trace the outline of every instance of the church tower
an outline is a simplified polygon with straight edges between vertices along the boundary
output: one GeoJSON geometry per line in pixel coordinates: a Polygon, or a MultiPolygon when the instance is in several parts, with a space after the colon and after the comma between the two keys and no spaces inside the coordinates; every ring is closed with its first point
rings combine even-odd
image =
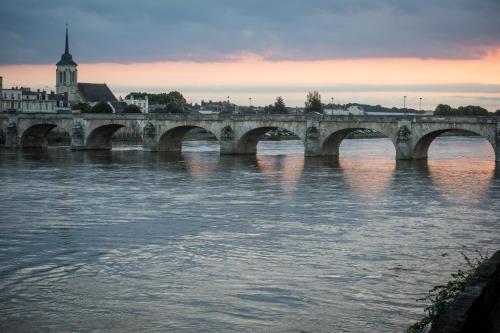
{"type": "Polygon", "coordinates": [[[67,100],[71,103],[77,103],[79,99],[77,84],[77,64],[73,61],[72,56],[69,52],[68,33],[68,27],[66,24],[66,30],[65,53],[61,56],[61,60],[56,64],[56,90],[57,94],[63,94],[67,100]]]}

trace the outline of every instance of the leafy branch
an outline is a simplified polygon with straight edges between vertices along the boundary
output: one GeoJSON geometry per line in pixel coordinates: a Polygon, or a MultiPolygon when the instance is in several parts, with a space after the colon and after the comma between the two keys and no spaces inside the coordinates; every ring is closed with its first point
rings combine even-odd
{"type": "Polygon", "coordinates": [[[425,317],[408,328],[407,333],[424,333],[429,325],[433,323],[450,307],[469,284],[473,282],[475,270],[487,259],[487,256],[482,254],[478,251],[476,251],[478,256],[472,259],[461,253],[465,260],[467,266],[463,269],[459,269],[457,273],[451,274],[451,279],[445,285],[438,285],[432,288],[425,297],[416,300],[419,301],[430,301],[431,304],[424,309],[426,313],[425,317]]]}

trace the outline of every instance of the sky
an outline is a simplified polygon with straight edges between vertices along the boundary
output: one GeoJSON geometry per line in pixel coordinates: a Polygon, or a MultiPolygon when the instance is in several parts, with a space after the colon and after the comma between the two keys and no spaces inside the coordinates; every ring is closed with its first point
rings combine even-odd
{"type": "Polygon", "coordinates": [[[71,53],[78,64],[80,82],[106,82],[118,96],[133,91],[156,92],[178,90],[190,101],[230,99],[240,104],[266,105],[273,102],[276,96],[283,96],[289,106],[303,106],[307,91],[319,90],[325,102],[347,103],[352,102],[402,107],[405,95],[408,107],[418,108],[421,97],[423,109],[432,109],[440,102],[454,106],[475,104],[493,111],[500,107],[500,0],[305,0],[243,1],[221,0],[145,0],[139,1],[119,0],[53,0],[49,1],[18,0],[2,3],[0,14],[0,34],[3,46],[0,50],[0,74],[4,79],[4,86],[17,85],[53,89],[55,82],[55,65],[64,50],[65,23],[69,24],[71,53]]]}

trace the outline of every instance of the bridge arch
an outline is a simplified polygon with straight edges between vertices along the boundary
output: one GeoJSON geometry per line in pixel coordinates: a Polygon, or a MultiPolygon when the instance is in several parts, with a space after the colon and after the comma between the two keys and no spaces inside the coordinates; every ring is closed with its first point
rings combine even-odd
{"type": "Polygon", "coordinates": [[[115,133],[122,128],[126,126],[122,124],[107,124],[103,125],[97,127],[90,131],[90,132],[87,136],[85,145],[86,149],[93,150],[112,150],[112,138],[115,133]]]}
{"type": "Polygon", "coordinates": [[[266,126],[256,127],[245,132],[237,139],[236,146],[236,154],[243,155],[255,155],[257,152],[257,146],[259,142],[264,136],[269,131],[282,129],[287,131],[298,137],[304,145],[305,140],[299,131],[290,129],[286,127],[274,125],[266,126]]]}
{"type": "Polygon", "coordinates": [[[470,134],[481,137],[488,141],[492,147],[494,153],[495,153],[496,145],[493,140],[479,130],[472,129],[450,128],[440,128],[442,129],[437,129],[427,132],[418,138],[415,143],[412,151],[412,155],[413,159],[427,159],[429,149],[432,143],[436,138],[444,133],[451,132],[456,132],[470,134]]]}
{"type": "Polygon", "coordinates": [[[40,123],[29,126],[23,130],[22,130],[20,138],[20,148],[47,148],[49,144],[48,139],[50,131],[51,133],[56,128],[64,132],[67,137],[71,140],[70,131],[66,128],[55,123],[40,123]]]}
{"type": "Polygon", "coordinates": [[[351,134],[361,130],[371,130],[376,132],[380,134],[389,139],[392,143],[396,153],[397,151],[397,137],[396,130],[392,131],[387,130],[382,128],[374,128],[371,126],[357,126],[353,127],[332,130],[325,135],[321,143],[320,147],[322,156],[328,156],[339,157],[339,153],[341,144],[344,139],[345,139],[351,134]]]}
{"type": "Polygon", "coordinates": [[[195,129],[202,129],[206,131],[216,138],[218,142],[219,140],[218,136],[213,131],[202,126],[196,125],[181,125],[170,128],[165,131],[159,136],[158,143],[158,151],[173,152],[182,152],[182,142],[187,133],[195,129]]]}

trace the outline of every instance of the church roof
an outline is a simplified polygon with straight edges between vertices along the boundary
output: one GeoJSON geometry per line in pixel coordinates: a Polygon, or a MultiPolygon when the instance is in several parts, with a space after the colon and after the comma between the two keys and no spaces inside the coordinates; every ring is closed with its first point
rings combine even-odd
{"type": "Polygon", "coordinates": [[[66,65],[77,66],[77,63],[72,59],[72,55],[68,53],[66,55],[66,53],[61,56],[61,60],[55,65],[58,66],[62,66],[66,65]]]}
{"type": "Polygon", "coordinates": [[[114,95],[106,84],[86,83],[78,83],[78,91],[80,95],[84,102],[97,102],[99,101],[114,102],[118,101],[114,95]]]}
{"type": "Polygon", "coordinates": [[[66,25],[66,32],[65,49],[65,53],[61,56],[61,60],[55,65],[58,66],[65,66],[63,65],[77,66],[76,62],[73,61],[72,56],[69,52],[68,33],[68,28],[66,25]]]}

